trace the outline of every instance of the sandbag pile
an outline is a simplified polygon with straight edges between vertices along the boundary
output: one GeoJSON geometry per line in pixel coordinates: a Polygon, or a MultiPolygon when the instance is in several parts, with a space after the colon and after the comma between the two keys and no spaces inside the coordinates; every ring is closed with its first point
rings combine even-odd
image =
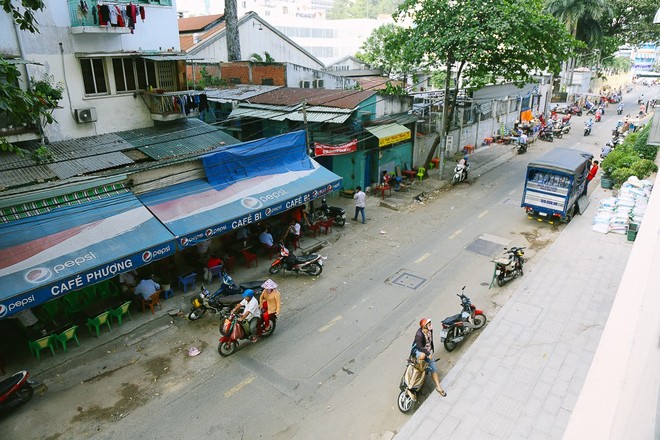
{"type": "Polygon", "coordinates": [[[601,233],[606,233],[610,232],[620,234],[626,234],[631,223],[641,224],[652,188],[652,182],[645,180],[639,180],[636,176],[631,176],[622,186],[620,191],[617,197],[611,197],[601,200],[597,212],[592,221],[592,230],[601,233]]]}

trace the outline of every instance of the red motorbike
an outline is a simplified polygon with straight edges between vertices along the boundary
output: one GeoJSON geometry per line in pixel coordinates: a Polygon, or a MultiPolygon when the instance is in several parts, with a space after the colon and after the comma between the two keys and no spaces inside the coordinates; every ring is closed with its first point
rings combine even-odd
{"type": "Polygon", "coordinates": [[[595,122],[600,122],[601,120],[601,114],[600,112],[596,112],[595,115],[595,122]]]}
{"type": "Polygon", "coordinates": [[[483,312],[472,305],[470,298],[464,295],[465,285],[461,293],[456,295],[461,299],[462,310],[461,313],[445,318],[442,322],[441,343],[443,341],[445,349],[449,352],[453,351],[458,343],[464,339],[467,334],[474,330],[482,328],[485,324],[487,319],[483,312]]]}
{"type": "Polygon", "coordinates": [[[38,385],[33,381],[28,379],[30,374],[25,370],[23,370],[14,374],[8,378],[0,382],[0,411],[10,410],[27,402],[31,399],[34,391],[33,386],[38,385]]]}
{"type": "Polygon", "coordinates": [[[276,326],[277,316],[268,314],[267,303],[264,303],[264,308],[262,308],[262,317],[259,324],[259,335],[251,335],[248,322],[239,319],[242,313],[231,313],[227,315],[220,325],[220,330],[221,336],[219,340],[218,352],[221,356],[226,357],[232,355],[237,349],[241,340],[249,340],[251,336],[256,336],[267,337],[273,334],[276,326]]]}
{"type": "Polygon", "coordinates": [[[289,251],[281,242],[280,245],[280,256],[271,265],[268,273],[275,274],[283,270],[286,274],[286,271],[303,272],[307,273],[312,276],[317,276],[321,274],[323,269],[323,260],[325,258],[318,254],[312,254],[305,256],[297,256],[289,251]]]}

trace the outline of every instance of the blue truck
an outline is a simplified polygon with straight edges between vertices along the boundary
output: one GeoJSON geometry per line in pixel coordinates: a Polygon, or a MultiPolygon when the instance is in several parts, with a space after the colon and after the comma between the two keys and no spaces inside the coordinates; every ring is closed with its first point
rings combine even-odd
{"type": "Polygon", "coordinates": [[[584,212],[588,204],[587,193],[588,175],[593,158],[592,154],[578,150],[566,148],[555,148],[538,159],[530,162],[527,168],[524,188],[521,205],[525,210],[529,218],[554,224],[556,222],[569,222],[575,214],[584,212]]]}

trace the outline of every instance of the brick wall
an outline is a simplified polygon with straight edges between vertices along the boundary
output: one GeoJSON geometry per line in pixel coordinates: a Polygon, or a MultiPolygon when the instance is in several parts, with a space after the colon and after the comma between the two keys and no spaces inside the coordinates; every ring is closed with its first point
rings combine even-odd
{"type": "Polygon", "coordinates": [[[261,85],[264,79],[272,79],[272,85],[286,86],[286,69],[284,64],[280,63],[263,63],[241,62],[234,62],[230,63],[222,63],[220,68],[221,72],[221,77],[231,84],[233,78],[238,78],[241,84],[250,84],[261,85]]]}

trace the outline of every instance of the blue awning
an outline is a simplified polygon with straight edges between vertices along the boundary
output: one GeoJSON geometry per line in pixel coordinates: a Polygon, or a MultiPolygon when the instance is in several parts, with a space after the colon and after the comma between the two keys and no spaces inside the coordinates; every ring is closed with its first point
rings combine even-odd
{"type": "Polygon", "coordinates": [[[286,135],[225,147],[203,157],[208,179],[199,179],[137,196],[144,204],[177,238],[181,246],[191,246],[215,236],[261,221],[339,189],[342,179],[307,156],[304,133],[296,132],[286,135]]]}
{"type": "Polygon", "coordinates": [[[0,278],[2,282],[0,292],[0,318],[12,315],[26,308],[30,308],[86,286],[106,280],[126,271],[137,268],[174,253],[176,246],[173,236],[127,189],[93,200],[82,200],[72,204],[68,200],[60,201],[44,210],[42,203],[33,213],[24,213],[24,218],[11,220],[7,216],[0,224],[0,278]]]}

